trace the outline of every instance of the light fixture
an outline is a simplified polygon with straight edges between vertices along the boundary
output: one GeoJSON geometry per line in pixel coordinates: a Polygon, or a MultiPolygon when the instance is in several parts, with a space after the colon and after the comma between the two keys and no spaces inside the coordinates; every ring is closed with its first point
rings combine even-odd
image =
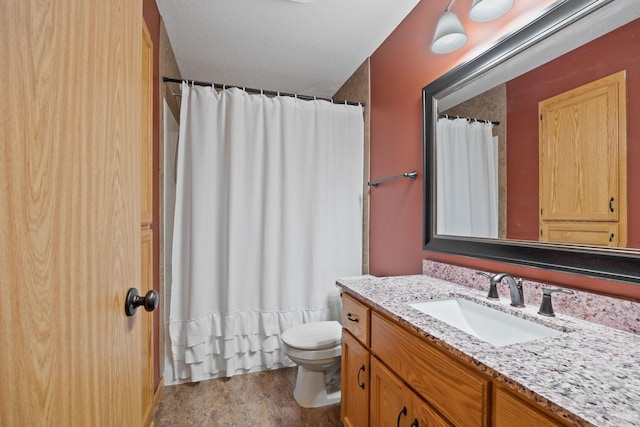
{"type": "MultiPolygon", "coordinates": [[[[438,21],[434,37],[431,48],[433,52],[441,54],[453,52],[463,46],[467,40],[467,35],[457,15],[451,11],[451,7],[455,0],[450,0],[443,14],[438,21]]],[[[472,6],[469,15],[470,19],[476,22],[487,22],[499,18],[508,12],[513,6],[515,0],[473,0],[472,6]]]]}
{"type": "Polygon", "coordinates": [[[439,19],[432,44],[432,51],[441,54],[453,52],[463,46],[467,40],[467,36],[461,23],[456,14],[450,11],[451,6],[455,0],[450,0],[450,1],[444,13],[439,19]]]}
{"type": "Polygon", "coordinates": [[[514,0],[474,0],[469,15],[469,17],[476,22],[487,22],[499,18],[510,10],[514,4],[514,0]]]}

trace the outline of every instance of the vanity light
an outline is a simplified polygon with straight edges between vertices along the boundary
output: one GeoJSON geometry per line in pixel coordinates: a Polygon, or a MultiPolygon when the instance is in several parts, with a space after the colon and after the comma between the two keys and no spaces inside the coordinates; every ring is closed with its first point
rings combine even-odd
{"type": "MultiPolygon", "coordinates": [[[[431,48],[433,52],[441,54],[453,52],[463,46],[467,40],[467,35],[457,15],[451,11],[451,7],[455,0],[450,0],[444,14],[439,18],[431,48]]],[[[487,22],[498,18],[507,13],[513,6],[515,0],[473,0],[472,6],[469,15],[470,19],[476,22],[487,22]]]]}
{"type": "Polygon", "coordinates": [[[439,19],[432,44],[432,51],[440,54],[453,52],[463,46],[467,40],[467,36],[461,23],[456,14],[450,11],[451,5],[456,0],[450,0],[450,1],[444,13],[439,19]]]}
{"type": "Polygon", "coordinates": [[[473,0],[473,2],[469,16],[474,22],[487,22],[498,18],[502,16],[510,10],[514,4],[514,0],[473,0]]]}

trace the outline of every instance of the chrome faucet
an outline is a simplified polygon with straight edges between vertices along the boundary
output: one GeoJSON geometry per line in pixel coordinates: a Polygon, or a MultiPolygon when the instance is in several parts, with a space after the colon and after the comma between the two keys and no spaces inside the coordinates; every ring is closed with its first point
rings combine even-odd
{"type": "Polygon", "coordinates": [[[497,285],[504,277],[510,287],[511,305],[515,307],[525,307],[522,283],[523,283],[523,279],[517,279],[517,282],[509,273],[498,273],[493,275],[485,272],[477,272],[477,274],[487,277],[490,281],[490,285],[489,292],[486,299],[494,300],[498,300],[499,296],[497,290],[497,285]]]}

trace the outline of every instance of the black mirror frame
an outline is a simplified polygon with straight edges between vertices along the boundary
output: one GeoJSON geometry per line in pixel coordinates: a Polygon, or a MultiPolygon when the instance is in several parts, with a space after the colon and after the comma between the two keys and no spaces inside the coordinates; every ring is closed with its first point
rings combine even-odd
{"type": "Polygon", "coordinates": [[[504,39],[485,53],[470,61],[455,68],[423,88],[423,107],[424,191],[423,200],[424,250],[428,251],[469,257],[513,264],[630,283],[640,284],[640,255],[624,249],[604,249],[513,240],[494,240],[435,235],[435,179],[436,175],[435,154],[435,125],[437,118],[437,95],[509,58],[533,44],[613,0],[567,0],[550,10],[534,22],[504,39]]]}

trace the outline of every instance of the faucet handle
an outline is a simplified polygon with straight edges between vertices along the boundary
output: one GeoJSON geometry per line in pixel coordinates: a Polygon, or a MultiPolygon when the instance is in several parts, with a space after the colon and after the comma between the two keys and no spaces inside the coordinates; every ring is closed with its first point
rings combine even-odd
{"type": "Polygon", "coordinates": [[[499,296],[497,290],[497,282],[495,279],[497,275],[493,275],[489,273],[479,271],[475,272],[480,275],[484,276],[488,278],[490,282],[489,291],[487,297],[487,299],[492,300],[499,300],[499,296]]]}
{"type": "Polygon", "coordinates": [[[543,296],[541,306],[538,312],[538,314],[549,317],[554,317],[555,315],[552,305],[552,299],[551,297],[552,293],[557,293],[574,294],[574,292],[570,290],[562,288],[553,289],[547,288],[543,288],[543,296]]]}

